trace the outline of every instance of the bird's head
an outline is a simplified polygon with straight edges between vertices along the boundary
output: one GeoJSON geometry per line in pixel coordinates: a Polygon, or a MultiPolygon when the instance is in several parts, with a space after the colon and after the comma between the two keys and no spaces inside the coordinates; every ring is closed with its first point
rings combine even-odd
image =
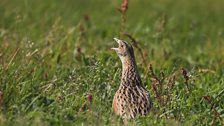
{"type": "Polygon", "coordinates": [[[115,38],[113,39],[118,43],[118,47],[116,48],[110,48],[114,50],[115,50],[122,62],[123,63],[125,62],[123,61],[128,61],[133,60],[134,62],[134,51],[132,46],[125,41],[115,38]]]}

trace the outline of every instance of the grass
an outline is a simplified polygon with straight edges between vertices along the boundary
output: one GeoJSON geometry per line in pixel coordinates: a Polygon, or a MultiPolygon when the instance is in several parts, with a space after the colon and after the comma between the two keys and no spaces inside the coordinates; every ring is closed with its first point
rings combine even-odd
{"type": "MultiPolygon", "coordinates": [[[[118,57],[110,48],[116,45],[111,38],[118,37],[120,32],[121,15],[117,10],[122,1],[97,0],[91,1],[78,0],[74,1],[70,0],[63,1],[55,0],[41,1],[18,0],[0,0],[0,103],[0,125],[122,125],[121,119],[113,114],[111,107],[113,96],[119,85],[121,72],[121,64],[118,57]],[[86,100],[86,96],[92,96],[92,102],[86,100]],[[87,111],[82,107],[85,102],[87,106],[87,111]],[[80,108],[85,110],[80,113],[80,108]]],[[[150,115],[144,118],[140,117],[130,121],[130,125],[224,125],[224,118],[224,49],[223,8],[224,4],[222,0],[197,0],[179,1],[167,0],[145,1],[130,1],[126,16],[125,26],[123,30],[137,40],[137,47],[135,53],[142,81],[151,94],[154,106],[150,115]]],[[[122,36],[122,38],[130,42],[128,37],[122,36]]]]}

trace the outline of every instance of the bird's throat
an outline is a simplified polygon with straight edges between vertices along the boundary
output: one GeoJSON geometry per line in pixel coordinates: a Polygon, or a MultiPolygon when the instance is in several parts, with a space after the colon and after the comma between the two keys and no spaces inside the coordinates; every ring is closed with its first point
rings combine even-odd
{"type": "Polygon", "coordinates": [[[122,62],[122,76],[121,80],[122,82],[120,83],[124,84],[128,84],[129,86],[129,84],[133,86],[135,85],[139,85],[141,84],[141,80],[139,75],[138,73],[137,66],[135,62],[135,60],[127,60],[124,62],[122,62]]]}

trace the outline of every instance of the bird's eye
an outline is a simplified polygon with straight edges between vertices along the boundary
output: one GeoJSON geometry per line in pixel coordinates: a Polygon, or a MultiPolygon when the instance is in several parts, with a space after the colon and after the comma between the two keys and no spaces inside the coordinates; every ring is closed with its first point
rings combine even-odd
{"type": "Polygon", "coordinates": [[[124,45],[122,43],[121,47],[122,49],[124,45]]]}

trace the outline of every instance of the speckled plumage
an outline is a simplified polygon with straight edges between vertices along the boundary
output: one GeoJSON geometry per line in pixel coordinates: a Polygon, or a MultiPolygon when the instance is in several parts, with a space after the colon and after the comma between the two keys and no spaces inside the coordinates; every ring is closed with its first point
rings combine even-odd
{"type": "Polygon", "coordinates": [[[138,72],[136,64],[134,55],[134,51],[131,45],[130,46],[127,42],[114,38],[118,42],[119,46],[118,48],[111,48],[116,51],[122,62],[122,74],[120,86],[115,95],[113,100],[112,107],[114,111],[117,115],[121,116],[126,119],[134,118],[137,116],[144,116],[148,114],[149,113],[152,106],[152,101],[151,103],[150,95],[146,89],[142,86],[141,79],[138,72]]]}

